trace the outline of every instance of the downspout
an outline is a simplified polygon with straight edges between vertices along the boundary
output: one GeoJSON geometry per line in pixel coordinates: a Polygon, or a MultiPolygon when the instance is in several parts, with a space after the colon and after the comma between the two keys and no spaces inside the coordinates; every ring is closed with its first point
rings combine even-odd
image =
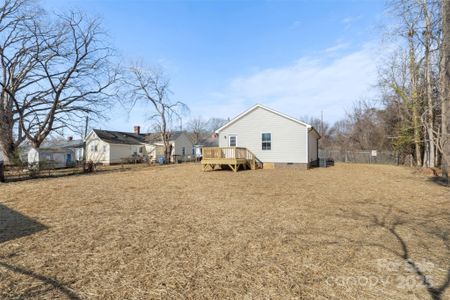
{"type": "Polygon", "coordinates": [[[309,126],[307,126],[306,129],[306,134],[307,132],[306,137],[306,164],[308,170],[310,166],[309,155],[309,132],[311,127],[309,126]]]}

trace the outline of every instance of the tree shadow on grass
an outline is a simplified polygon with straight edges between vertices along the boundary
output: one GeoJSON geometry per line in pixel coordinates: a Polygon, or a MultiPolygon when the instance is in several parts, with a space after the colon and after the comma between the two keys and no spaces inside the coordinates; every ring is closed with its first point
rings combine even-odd
{"type": "MultiPolygon", "coordinates": [[[[48,227],[0,203],[0,244],[9,241],[19,238],[31,235],[40,231],[47,229],[48,227]]],[[[63,294],[69,299],[76,300],[81,299],[78,295],[55,279],[39,274],[27,269],[5,262],[6,259],[16,255],[12,254],[7,257],[0,257],[0,269],[5,269],[15,273],[27,276],[43,283],[45,288],[40,290],[40,286],[34,286],[15,298],[19,299],[40,296],[49,291],[56,289],[63,294]]]]}
{"type": "Polygon", "coordinates": [[[3,268],[19,274],[24,275],[36,280],[41,281],[45,285],[50,287],[40,290],[35,286],[20,295],[18,298],[28,298],[32,297],[41,296],[47,292],[55,289],[65,295],[68,299],[75,300],[82,300],[75,292],[68,288],[63,284],[56,280],[50,277],[45,276],[26,269],[22,267],[16,266],[0,261],[0,268],[3,268]]]}
{"type": "MultiPolygon", "coordinates": [[[[348,241],[363,244],[361,245],[372,247],[378,247],[388,251],[404,261],[418,277],[430,296],[434,300],[441,300],[445,291],[450,287],[450,265],[440,266],[446,271],[446,275],[443,281],[439,284],[434,284],[430,281],[430,277],[426,275],[420,263],[415,260],[411,255],[411,245],[408,245],[407,239],[400,234],[398,229],[401,227],[411,228],[439,241],[445,246],[440,253],[443,259],[450,262],[450,211],[443,210],[436,213],[425,215],[420,218],[415,218],[404,211],[398,210],[395,213],[393,206],[387,206],[386,212],[380,216],[374,213],[365,214],[354,210],[350,211],[345,211],[341,209],[338,215],[340,217],[364,222],[368,226],[382,229],[395,240],[398,247],[394,249],[380,242],[373,242],[359,241],[343,236],[339,237],[348,241]]],[[[432,249],[430,245],[424,241],[423,246],[430,255],[432,250],[436,251],[438,249],[432,249]]]]}
{"type": "Polygon", "coordinates": [[[36,233],[40,231],[48,228],[48,227],[2,204],[0,204],[0,244],[5,242],[36,233]]]}

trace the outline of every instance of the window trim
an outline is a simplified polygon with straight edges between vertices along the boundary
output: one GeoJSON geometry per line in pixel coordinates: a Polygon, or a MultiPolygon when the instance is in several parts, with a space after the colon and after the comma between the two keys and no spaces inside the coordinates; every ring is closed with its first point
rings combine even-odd
{"type": "Polygon", "coordinates": [[[237,134],[229,134],[228,137],[228,147],[237,147],[238,143],[236,142],[238,141],[237,134]],[[231,137],[234,137],[235,139],[235,146],[231,146],[231,137]]]}
{"type": "Polygon", "coordinates": [[[261,132],[261,150],[264,151],[271,151],[272,149],[272,133],[270,132],[261,132]],[[265,141],[263,140],[263,136],[264,134],[268,134],[270,135],[270,139],[269,141],[265,141]],[[266,148],[268,143],[270,147],[269,149],[264,149],[264,144],[266,144],[266,148]]]}

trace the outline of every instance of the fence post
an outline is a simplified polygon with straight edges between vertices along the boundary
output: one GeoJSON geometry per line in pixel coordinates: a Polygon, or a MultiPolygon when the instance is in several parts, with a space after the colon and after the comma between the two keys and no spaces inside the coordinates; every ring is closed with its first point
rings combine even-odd
{"type": "Polygon", "coordinates": [[[3,161],[0,161],[0,182],[5,182],[5,178],[4,165],[3,161]]]}

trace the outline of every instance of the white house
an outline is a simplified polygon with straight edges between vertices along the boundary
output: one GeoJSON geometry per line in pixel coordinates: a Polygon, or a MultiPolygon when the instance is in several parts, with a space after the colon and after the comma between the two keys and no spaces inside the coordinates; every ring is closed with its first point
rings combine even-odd
{"type": "MultiPolygon", "coordinates": [[[[120,163],[130,159],[142,159],[154,161],[158,160],[163,155],[161,138],[158,134],[141,134],[139,125],[134,127],[134,132],[123,132],[94,129],[90,132],[86,138],[86,159],[95,163],[110,164],[120,163]]],[[[193,146],[191,141],[185,132],[172,132],[170,142],[172,146],[171,162],[175,162],[188,159],[191,154],[193,146]]]]}
{"type": "Polygon", "coordinates": [[[28,152],[28,164],[36,164],[38,163],[42,165],[46,164],[50,167],[55,168],[60,168],[69,167],[75,165],[78,160],[79,162],[82,158],[83,144],[83,140],[73,140],[70,138],[66,141],[53,141],[45,143],[38,149],[30,148],[28,152]]]}
{"type": "Polygon", "coordinates": [[[273,167],[293,165],[307,168],[318,163],[318,141],[320,137],[319,133],[310,125],[291,117],[259,104],[257,104],[228,122],[216,131],[219,136],[219,147],[245,147],[255,154],[258,159],[263,162],[265,167],[273,167]]]}
{"type": "MultiPolygon", "coordinates": [[[[179,162],[194,159],[193,151],[194,147],[193,143],[191,139],[186,132],[182,131],[177,131],[169,133],[169,142],[172,148],[171,157],[171,162],[179,162]]],[[[159,133],[154,133],[150,134],[147,134],[145,138],[146,146],[146,150],[147,154],[151,160],[157,161],[162,157],[164,157],[164,146],[159,133]]]]}

